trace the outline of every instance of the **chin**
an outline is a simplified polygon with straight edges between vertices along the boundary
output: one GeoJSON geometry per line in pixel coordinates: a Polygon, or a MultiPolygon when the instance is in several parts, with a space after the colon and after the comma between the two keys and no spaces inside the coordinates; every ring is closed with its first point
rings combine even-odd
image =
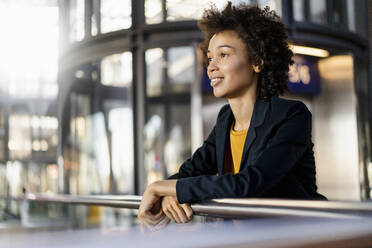
{"type": "Polygon", "coordinates": [[[218,98],[226,98],[226,94],[224,92],[220,92],[220,91],[214,89],[213,92],[214,96],[218,98]]]}

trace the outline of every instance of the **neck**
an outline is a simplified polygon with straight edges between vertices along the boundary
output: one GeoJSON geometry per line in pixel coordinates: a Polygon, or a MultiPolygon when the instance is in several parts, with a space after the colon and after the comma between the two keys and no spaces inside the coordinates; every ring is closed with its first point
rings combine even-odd
{"type": "Polygon", "coordinates": [[[249,128],[254,108],[254,105],[256,101],[257,97],[257,92],[256,87],[253,87],[252,90],[247,91],[244,95],[234,98],[228,99],[229,104],[233,113],[235,120],[235,125],[234,130],[243,130],[249,128]]]}

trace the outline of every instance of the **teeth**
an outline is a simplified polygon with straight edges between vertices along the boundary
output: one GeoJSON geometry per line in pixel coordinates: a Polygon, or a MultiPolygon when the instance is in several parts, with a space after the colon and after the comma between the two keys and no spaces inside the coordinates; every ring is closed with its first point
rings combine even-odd
{"type": "Polygon", "coordinates": [[[224,78],[215,78],[210,81],[214,82],[222,79],[224,78]]]}

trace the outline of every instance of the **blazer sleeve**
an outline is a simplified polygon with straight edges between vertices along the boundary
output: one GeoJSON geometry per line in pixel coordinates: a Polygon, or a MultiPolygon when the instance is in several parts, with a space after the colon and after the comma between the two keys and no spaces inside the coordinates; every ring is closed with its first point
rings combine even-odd
{"type": "Polygon", "coordinates": [[[205,175],[188,178],[182,178],[177,181],[176,186],[177,198],[180,203],[189,203],[216,198],[233,198],[256,197],[260,196],[278,182],[289,172],[306,150],[311,140],[311,114],[302,102],[302,107],[298,108],[290,115],[280,124],[274,136],[269,140],[265,149],[259,156],[254,164],[250,164],[237,174],[230,173],[218,176],[214,175],[205,175]]]}
{"type": "MultiPolygon", "coordinates": [[[[178,173],[171,176],[167,179],[179,179],[183,178],[194,177],[204,175],[214,175],[217,173],[216,154],[216,135],[215,130],[216,128],[215,125],[213,129],[206,140],[204,141],[202,146],[195,151],[191,158],[185,161],[181,166],[178,173]]],[[[218,115],[217,122],[220,117],[226,110],[228,107],[228,103],[221,108],[218,115]]]]}

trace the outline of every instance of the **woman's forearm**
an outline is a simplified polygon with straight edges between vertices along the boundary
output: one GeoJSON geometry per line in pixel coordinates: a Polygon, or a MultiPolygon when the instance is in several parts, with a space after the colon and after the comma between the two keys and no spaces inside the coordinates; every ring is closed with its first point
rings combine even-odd
{"type": "Polygon", "coordinates": [[[151,184],[150,186],[153,193],[159,196],[177,196],[176,191],[176,186],[177,180],[161,180],[163,181],[158,181],[151,184]]]}

